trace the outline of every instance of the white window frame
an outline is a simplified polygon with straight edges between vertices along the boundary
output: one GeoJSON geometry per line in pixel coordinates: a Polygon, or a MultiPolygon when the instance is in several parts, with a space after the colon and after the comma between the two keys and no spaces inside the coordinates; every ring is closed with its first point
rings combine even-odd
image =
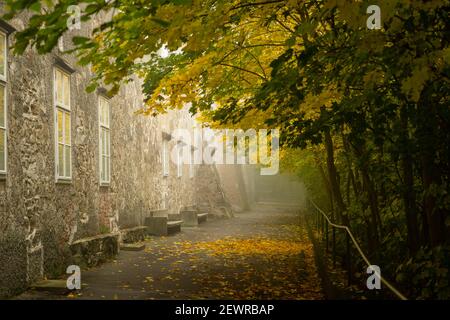
{"type": "Polygon", "coordinates": [[[4,176],[7,172],[8,154],[7,150],[8,136],[8,110],[7,89],[8,67],[7,59],[8,57],[8,35],[4,32],[0,30],[0,34],[4,37],[3,43],[4,47],[4,74],[0,74],[0,86],[2,86],[4,91],[4,95],[3,99],[4,107],[3,113],[4,111],[3,119],[4,117],[4,126],[0,125],[0,130],[4,132],[4,151],[3,149],[4,155],[4,169],[0,169],[0,174],[4,176]]]}
{"type": "Polygon", "coordinates": [[[177,144],[177,148],[176,152],[177,157],[176,161],[177,165],[177,177],[180,178],[182,177],[183,173],[183,147],[181,143],[179,141],[177,144]]]}
{"type": "Polygon", "coordinates": [[[169,145],[169,140],[165,138],[163,138],[162,143],[162,171],[163,177],[168,177],[170,173],[170,164],[169,145]]]}
{"type": "Polygon", "coordinates": [[[99,134],[99,177],[100,185],[106,186],[110,184],[111,180],[111,113],[110,100],[102,96],[98,96],[98,112],[99,134]],[[106,103],[108,111],[108,123],[102,123],[101,118],[101,103],[102,101],[106,103]],[[108,143],[107,150],[108,150],[105,154],[103,153],[102,130],[105,130],[108,134],[108,143]],[[103,168],[103,158],[107,158],[108,166],[107,179],[102,179],[102,173],[105,168],[103,168]]]}
{"type": "MultiPolygon", "coordinates": [[[[71,113],[71,77],[70,73],[59,67],[55,66],[53,69],[53,96],[54,106],[55,140],[55,176],[56,182],[71,182],[72,178],[72,143],[71,128],[72,124],[71,113]],[[62,143],[63,147],[63,164],[66,164],[65,157],[66,155],[65,148],[68,147],[70,148],[69,170],[69,174],[68,176],[59,174],[59,152],[58,120],[58,111],[61,111],[63,114],[63,139],[65,140],[66,133],[65,122],[65,115],[68,114],[69,116],[69,144],[65,141],[62,143]],[[62,90],[61,94],[63,98],[62,103],[58,102],[56,97],[57,89],[57,82],[56,78],[57,72],[61,72],[62,74],[67,76],[69,81],[69,96],[68,94],[69,103],[67,106],[64,102],[64,82],[61,86],[62,90]]],[[[65,174],[66,169],[64,166],[64,174],[65,174]]]]}
{"type": "Polygon", "coordinates": [[[0,80],[4,81],[5,83],[7,82],[8,66],[7,60],[8,56],[8,40],[7,42],[8,35],[4,32],[0,30],[0,34],[4,37],[4,43],[3,43],[5,50],[3,54],[4,56],[4,74],[0,74],[0,80]]]}

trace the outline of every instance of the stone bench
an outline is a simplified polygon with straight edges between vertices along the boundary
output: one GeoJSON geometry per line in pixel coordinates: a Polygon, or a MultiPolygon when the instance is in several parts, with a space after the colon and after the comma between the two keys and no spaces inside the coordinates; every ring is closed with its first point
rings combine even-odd
{"type": "Polygon", "coordinates": [[[206,213],[198,213],[197,215],[199,224],[200,223],[206,222],[208,217],[209,213],[205,212],[206,213]]]}
{"type": "Polygon", "coordinates": [[[147,228],[146,226],[137,226],[137,227],[122,229],[120,230],[121,236],[121,241],[124,243],[133,243],[138,242],[146,240],[145,239],[147,228]]]}
{"type": "Polygon", "coordinates": [[[73,258],[75,264],[82,266],[92,267],[111,259],[119,252],[119,233],[109,233],[107,234],[102,234],[86,238],[83,238],[73,242],[70,246],[70,248],[73,258]]]}
{"type": "Polygon", "coordinates": [[[162,236],[166,236],[173,233],[180,232],[182,223],[181,216],[180,214],[173,214],[168,212],[168,210],[156,210],[150,212],[150,217],[146,217],[144,223],[147,228],[147,233],[151,235],[162,236]]]}
{"type": "Polygon", "coordinates": [[[170,220],[173,221],[177,221],[181,220],[181,215],[178,213],[171,213],[166,209],[161,209],[159,210],[154,210],[150,212],[150,216],[153,217],[167,217],[169,221],[170,220]]]}
{"type": "Polygon", "coordinates": [[[198,226],[199,224],[207,221],[208,214],[207,212],[203,212],[201,213],[197,210],[191,210],[185,209],[180,212],[183,222],[183,226],[198,226]]]}

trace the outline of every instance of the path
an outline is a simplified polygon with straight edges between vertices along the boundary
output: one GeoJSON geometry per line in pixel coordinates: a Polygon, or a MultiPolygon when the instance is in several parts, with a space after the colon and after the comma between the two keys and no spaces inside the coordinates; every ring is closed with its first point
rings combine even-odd
{"type": "Polygon", "coordinates": [[[283,210],[264,207],[255,211],[239,214],[233,219],[209,221],[197,228],[183,228],[182,232],[175,235],[161,238],[152,237],[147,239],[145,251],[135,252],[121,251],[116,260],[82,272],[82,290],[77,293],[66,296],[53,296],[30,291],[17,298],[24,299],[59,298],[86,299],[323,299],[320,283],[314,263],[313,249],[299,215],[283,210]]]}

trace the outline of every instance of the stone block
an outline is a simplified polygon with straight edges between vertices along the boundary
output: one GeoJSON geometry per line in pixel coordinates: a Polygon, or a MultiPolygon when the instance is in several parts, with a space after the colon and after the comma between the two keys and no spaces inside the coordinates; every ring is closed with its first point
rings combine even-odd
{"type": "Polygon", "coordinates": [[[170,233],[178,232],[181,231],[181,227],[182,221],[169,221],[167,217],[147,217],[145,220],[145,224],[147,227],[147,233],[151,235],[162,236],[166,236],[170,233]]]}
{"type": "Polygon", "coordinates": [[[185,210],[181,212],[181,213],[183,224],[183,226],[197,226],[199,223],[198,219],[197,212],[192,210],[185,210]]]}
{"type": "Polygon", "coordinates": [[[144,241],[146,236],[147,228],[146,226],[136,226],[138,227],[124,229],[120,230],[121,236],[121,241],[124,243],[133,243],[137,242],[144,241]]]}
{"type": "Polygon", "coordinates": [[[150,215],[153,217],[168,217],[169,213],[167,209],[162,209],[158,210],[154,210],[150,211],[150,215]]]}
{"type": "Polygon", "coordinates": [[[0,298],[7,297],[19,293],[27,287],[27,251],[26,244],[23,237],[10,233],[5,234],[0,234],[0,298]]]}
{"type": "Polygon", "coordinates": [[[95,266],[101,263],[113,258],[118,252],[119,248],[119,233],[110,233],[108,234],[103,234],[78,240],[72,243],[70,247],[72,253],[74,257],[75,262],[82,266],[86,266],[90,267],[95,266]]]}
{"type": "Polygon", "coordinates": [[[70,291],[67,287],[67,280],[63,279],[57,279],[55,280],[43,280],[31,285],[31,289],[35,290],[36,291],[41,291],[50,292],[56,294],[60,294],[64,295],[70,291]]]}

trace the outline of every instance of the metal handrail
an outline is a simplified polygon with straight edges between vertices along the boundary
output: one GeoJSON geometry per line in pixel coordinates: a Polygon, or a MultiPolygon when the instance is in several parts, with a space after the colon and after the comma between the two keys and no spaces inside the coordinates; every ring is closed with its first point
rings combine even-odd
{"type": "MultiPolygon", "coordinates": [[[[339,229],[343,229],[347,232],[355,246],[358,252],[367,265],[370,266],[372,265],[362,250],[351,231],[348,227],[344,225],[340,225],[333,223],[325,213],[325,212],[318,207],[315,203],[315,202],[310,199],[309,199],[313,206],[318,210],[331,226],[332,226],[339,229]]],[[[399,299],[404,300],[408,300],[405,296],[396,289],[391,283],[381,276],[377,271],[378,270],[374,270],[375,274],[378,276],[382,283],[384,283],[399,299]]]]}

